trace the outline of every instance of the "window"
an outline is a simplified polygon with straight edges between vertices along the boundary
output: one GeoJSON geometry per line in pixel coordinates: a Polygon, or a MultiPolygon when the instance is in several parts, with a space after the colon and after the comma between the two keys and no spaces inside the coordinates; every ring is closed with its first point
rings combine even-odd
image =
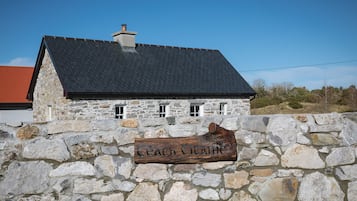
{"type": "Polygon", "coordinates": [[[219,111],[221,115],[227,115],[227,103],[220,103],[220,111],[219,111]]]}
{"type": "Polygon", "coordinates": [[[167,104],[162,104],[160,105],[159,106],[159,117],[165,117],[169,116],[169,105],[167,104]]]}
{"type": "Polygon", "coordinates": [[[47,121],[52,121],[52,105],[48,105],[48,110],[47,121]]]}
{"type": "Polygon", "coordinates": [[[126,106],[124,105],[115,105],[115,118],[118,119],[126,119],[126,106]]]}
{"type": "Polygon", "coordinates": [[[201,104],[191,104],[190,109],[190,116],[203,116],[203,105],[201,104]]]}

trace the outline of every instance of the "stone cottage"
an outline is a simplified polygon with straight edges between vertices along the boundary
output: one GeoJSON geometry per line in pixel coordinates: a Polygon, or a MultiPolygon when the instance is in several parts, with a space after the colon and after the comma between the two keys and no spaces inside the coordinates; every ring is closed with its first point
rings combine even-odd
{"type": "Polygon", "coordinates": [[[135,42],[136,33],[127,31],[126,25],[122,25],[121,31],[113,34],[114,41],[93,40],[50,36],[43,36],[35,67],[28,93],[28,99],[33,100],[33,115],[34,121],[68,120],[77,119],[105,119],[146,118],[176,116],[201,116],[222,114],[223,115],[240,114],[245,115],[250,113],[250,99],[255,95],[254,91],[244,79],[218,50],[203,49],[141,44],[135,42]]]}

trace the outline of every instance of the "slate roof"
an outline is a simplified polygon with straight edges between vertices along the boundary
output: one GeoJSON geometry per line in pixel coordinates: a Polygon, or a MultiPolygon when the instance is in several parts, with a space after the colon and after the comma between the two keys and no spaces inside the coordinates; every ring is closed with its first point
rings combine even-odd
{"type": "Polygon", "coordinates": [[[191,97],[248,97],[256,94],[243,78],[218,50],[186,48],[141,44],[137,44],[135,49],[123,49],[118,42],[58,37],[44,36],[42,40],[40,51],[36,64],[36,68],[28,95],[31,100],[32,95],[43,56],[45,47],[47,49],[65,92],[65,96],[69,98],[97,98],[120,97],[135,98],[164,97],[168,98],[191,97]]]}

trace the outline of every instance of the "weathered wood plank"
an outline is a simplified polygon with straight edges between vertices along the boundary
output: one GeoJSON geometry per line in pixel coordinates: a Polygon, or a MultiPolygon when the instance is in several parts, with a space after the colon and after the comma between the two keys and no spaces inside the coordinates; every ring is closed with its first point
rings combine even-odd
{"type": "Polygon", "coordinates": [[[237,158],[237,146],[235,137],[233,132],[220,127],[212,122],[209,126],[209,132],[203,136],[167,138],[145,138],[147,139],[139,138],[135,139],[134,154],[134,161],[137,163],[198,163],[218,161],[235,161],[237,158]]]}

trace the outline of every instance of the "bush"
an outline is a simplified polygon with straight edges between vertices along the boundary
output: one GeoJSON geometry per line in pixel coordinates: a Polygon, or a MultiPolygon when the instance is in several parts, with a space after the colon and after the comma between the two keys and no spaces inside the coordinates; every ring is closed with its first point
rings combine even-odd
{"type": "Polygon", "coordinates": [[[266,106],[269,105],[268,102],[268,98],[266,97],[259,97],[255,98],[252,102],[251,100],[251,107],[254,108],[261,108],[266,106]]]}
{"type": "Polygon", "coordinates": [[[264,97],[258,97],[254,99],[251,103],[251,108],[260,108],[271,105],[278,105],[284,101],[281,98],[277,97],[271,97],[273,98],[266,96],[264,97]]]}
{"type": "Polygon", "coordinates": [[[303,108],[303,105],[296,101],[292,101],[288,103],[289,106],[294,109],[298,109],[303,108]]]}

